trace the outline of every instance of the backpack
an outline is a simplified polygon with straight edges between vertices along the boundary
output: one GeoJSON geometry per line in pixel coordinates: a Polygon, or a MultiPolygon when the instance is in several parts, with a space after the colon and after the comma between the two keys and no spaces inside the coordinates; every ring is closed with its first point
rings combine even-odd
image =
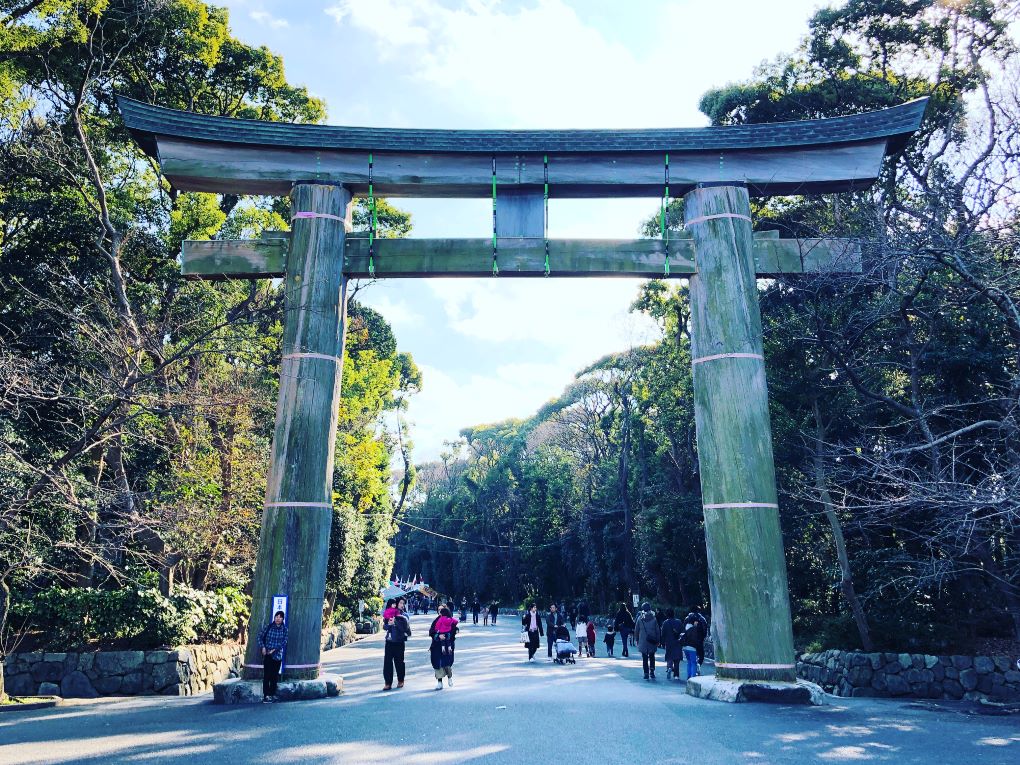
{"type": "Polygon", "coordinates": [[[645,637],[649,642],[658,644],[661,634],[659,625],[653,616],[653,618],[646,620],[642,619],[642,623],[646,625],[645,629],[646,629],[645,637]]]}

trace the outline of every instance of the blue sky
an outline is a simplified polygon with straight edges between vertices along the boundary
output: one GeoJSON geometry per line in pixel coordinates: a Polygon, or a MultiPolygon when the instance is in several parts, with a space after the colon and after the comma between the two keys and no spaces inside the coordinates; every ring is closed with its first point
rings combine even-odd
{"type": "MultiPolygon", "coordinates": [[[[284,58],[288,78],[325,100],[331,124],[400,127],[467,128],[550,128],[681,127],[707,124],[696,105],[705,90],[748,78],[760,63],[796,49],[820,0],[719,0],[709,3],[691,0],[512,0],[218,0],[230,9],[233,32],[248,43],[266,45],[284,58]]],[[[576,371],[605,354],[656,339],[655,326],[627,311],[639,284],[633,280],[519,280],[489,279],[394,281],[373,284],[358,297],[382,312],[393,325],[401,349],[411,352],[424,372],[424,389],[409,407],[417,460],[433,459],[463,426],[528,415],[563,389],[576,371]]],[[[630,238],[657,206],[656,200],[553,200],[550,210],[551,237],[630,238]]],[[[491,233],[491,213],[487,200],[394,200],[414,215],[413,237],[485,236],[491,233]]]]}

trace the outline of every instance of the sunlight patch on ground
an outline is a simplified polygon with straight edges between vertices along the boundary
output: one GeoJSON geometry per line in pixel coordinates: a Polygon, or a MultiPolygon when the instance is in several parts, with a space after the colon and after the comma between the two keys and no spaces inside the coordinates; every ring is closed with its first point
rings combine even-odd
{"type": "Polygon", "coordinates": [[[818,757],[828,761],[853,761],[873,759],[875,755],[868,752],[864,746],[840,746],[818,754],[818,757]]]}
{"type": "Polygon", "coordinates": [[[1014,736],[1010,738],[994,737],[987,737],[979,739],[975,742],[979,745],[988,746],[1008,746],[1015,743],[1020,742],[1020,736],[1014,736]]]}
{"type": "Polygon", "coordinates": [[[394,762],[399,762],[403,765],[437,765],[481,758],[500,753],[508,749],[507,745],[489,745],[444,752],[422,752],[410,747],[395,746],[368,741],[291,747],[274,753],[272,759],[278,762],[287,762],[302,763],[311,761],[344,764],[356,762],[366,765],[373,763],[385,763],[389,765],[394,762]]]}

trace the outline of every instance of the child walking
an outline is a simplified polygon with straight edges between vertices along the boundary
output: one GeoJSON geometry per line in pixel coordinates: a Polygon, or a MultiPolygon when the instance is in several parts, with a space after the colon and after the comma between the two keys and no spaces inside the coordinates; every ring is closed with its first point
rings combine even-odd
{"type": "Polygon", "coordinates": [[[590,655],[587,644],[588,642],[587,619],[578,619],[576,623],[575,633],[578,645],[578,652],[579,658],[590,655]]]}
{"type": "Polygon", "coordinates": [[[594,619],[590,619],[587,623],[587,628],[586,632],[587,636],[588,657],[595,657],[596,632],[594,619]]]}
{"type": "Polygon", "coordinates": [[[612,620],[607,623],[606,630],[603,640],[607,649],[607,654],[610,658],[614,656],[614,647],[616,634],[614,622],[612,620]]]}

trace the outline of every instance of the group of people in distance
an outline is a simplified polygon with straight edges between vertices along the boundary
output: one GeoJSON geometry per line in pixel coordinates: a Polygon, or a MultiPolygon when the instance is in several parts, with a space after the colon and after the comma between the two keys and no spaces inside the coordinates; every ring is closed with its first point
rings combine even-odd
{"type": "MultiPolygon", "coordinates": [[[[666,609],[661,620],[651,608],[649,603],[644,602],[636,620],[625,603],[621,603],[616,615],[606,623],[603,639],[608,657],[614,657],[616,635],[621,636],[622,657],[628,657],[631,634],[642,657],[642,667],[645,680],[654,680],[656,652],[664,647],[668,679],[680,680],[680,658],[686,659],[685,678],[697,676],[704,658],[704,646],[708,631],[708,623],[698,607],[692,607],[684,619],[679,619],[673,609],[666,609]]],[[[533,603],[522,617],[522,641],[527,647],[529,663],[533,661],[542,637],[546,636],[548,659],[561,661],[568,652],[572,662],[574,653],[581,657],[595,657],[597,633],[594,618],[590,617],[586,604],[578,604],[577,610],[564,613],[566,609],[553,603],[544,614],[539,614],[537,605],[533,603]],[[567,625],[568,619],[577,641],[576,649],[565,646],[573,639],[567,625]]]]}
{"type": "MultiPolygon", "coordinates": [[[[472,615],[473,624],[478,624],[480,615],[484,615],[484,625],[488,626],[490,620],[493,625],[497,624],[498,610],[498,601],[493,600],[486,604],[479,599],[478,595],[474,594],[470,600],[465,596],[461,597],[459,603],[459,622],[466,623],[469,608],[472,615]]],[[[437,613],[440,606],[445,605],[453,614],[457,609],[457,598],[445,596],[430,597],[424,594],[417,593],[409,595],[409,607],[414,615],[421,613],[427,614],[433,610],[437,613]]]]}
{"type": "MultiPolygon", "coordinates": [[[[668,679],[680,680],[680,659],[686,659],[686,678],[699,676],[709,624],[696,606],[682,619],[677,618],[673,609],[666,609],[661,621],[646,601],[635,620],[625,603],[621,603],[616,615],[606,623],[603,639],[609,658],[614,656],[616,636],[620,635],[623,657],[628,657],[631,635],[641,656],[645,680],[655,680],[655,659],[658,648],[664,648],[668,679]]],[[[546,637],[549,659],[562,655],[569,644],[571,656],[596,657],[596,625],[584,602],[571,609],[552,603],[545,614],[539,614],[537,605],[532,604],[522,617],[522,641],[527,647],[529,662],[534,661],[542,636],[546,637]],[[577,649],[573,648],[571,628],[577,641],[577,649]]],[[[408,598],[402,596],[388,601],[383,612],[384,646],[383,691],[391,691],[395,675],[398,688],[403,688],[405,680],[405,646],[412,633],[408,612],[408,598]]],[[[435,673],[437,690],[453,686],[453,668],[459,623],[465,622],[466,599],[462,599],[460,620],[453,617],[453,601],[436,603],[438,613],[429,628],[431,664],[435,673]]],[[[263,663],[263,702],[270,703],[276,700],[277,683],[287,641],[287,630],[283,611],[278,611],[270,622],[259,631],[257,640],[263,663]]],[[[497,605],[494,601],[487,609],[485,623],[496,623],[497,605]]],[[[482,606],[476,596],[471,605],[475,625],[482,606]]]]}

